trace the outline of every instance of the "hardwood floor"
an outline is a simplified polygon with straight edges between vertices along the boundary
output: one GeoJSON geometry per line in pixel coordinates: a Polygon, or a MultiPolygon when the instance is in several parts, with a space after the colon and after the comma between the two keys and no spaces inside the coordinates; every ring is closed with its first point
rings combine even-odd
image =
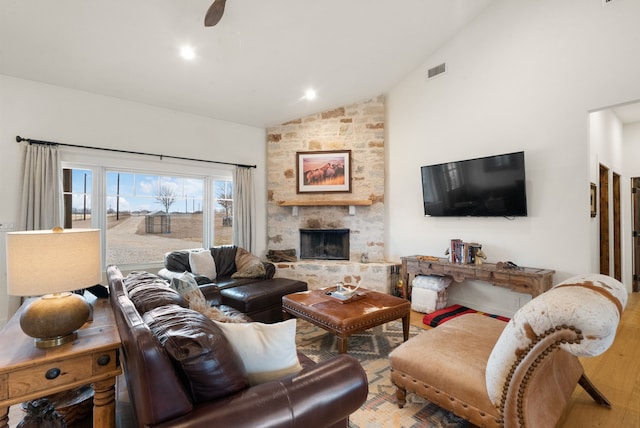
{"type": "MultiPolygon", "coordinates": [[[[580,358],[587,375],[594,384],[608,399],[613,407],[609,409],[597,405],[593,400],[581,387],[577,386],[557,428],[586,428],[607,427],[636,428],[640,427],[640,293],[629,294],[629,301],[622,317],[614,343],[604,354],[596,357],[580,358]]],[[[412,311],[411,318],[411,323],[422,328],[429,329],[422,322],[423,314],[412,311]]]]}

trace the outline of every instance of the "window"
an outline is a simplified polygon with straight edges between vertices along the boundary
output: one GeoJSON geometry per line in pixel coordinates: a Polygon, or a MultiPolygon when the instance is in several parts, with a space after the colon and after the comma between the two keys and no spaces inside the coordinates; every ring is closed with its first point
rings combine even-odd
{"type": "Polygon", "coordinates": [[[106,222],[106,258],[108,264],[140,264],[151,261],[160,261],[165,253],[172,250],[203,247],[203,201],[204,179],[173,176],[164,176],[122,171],[106,171],[106,199],[107,203],[106,222]]]}
{"type": "Polygon", "coordinates": [[[92,177],[92,171],[88,169],[63,169],[63,176],[64,221],[64,228],[91,228],[91,199],[92,177]]]}
{"type": "Polygon", "coordinates": [[[214,186],[215,191],[214,214],[214,245],[225,245],[232,244],[233,195],[233,182],[229,180],[216,180],[214,186]]]}
{"type": "Polygon", "coordinates": [[[192,165],[167,168],[167,162],[144,162],[144,169],[132,162],[125,169],[121,160],[111,163],[119,167],[97,166],[63,161],[63,184],[65,215],[65,228],[99,227],[103,232],[103,250],[105,266],[111,264],[131,267],[161,265],[166,252],[182,249],[206,247],[233,243],[233,184],[230,171],[218,170],[213,176],[210,169],[192,165]],[[148,169],[156,163],[159,170],[148,169]],[[182,175],[185,170],[195,175],[182,175]]]}

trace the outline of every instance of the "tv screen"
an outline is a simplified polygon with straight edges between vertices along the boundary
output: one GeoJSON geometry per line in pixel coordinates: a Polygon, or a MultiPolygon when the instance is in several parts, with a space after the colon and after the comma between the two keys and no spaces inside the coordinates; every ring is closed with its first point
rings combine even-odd
{"type": "Polygon", "coordinates": [[[499,216],[510,217],[527,215],[525,169],[524,151],[432,165],[421,167],[424,209],[425,216],[471,216],[486,217],[499,216]]]}

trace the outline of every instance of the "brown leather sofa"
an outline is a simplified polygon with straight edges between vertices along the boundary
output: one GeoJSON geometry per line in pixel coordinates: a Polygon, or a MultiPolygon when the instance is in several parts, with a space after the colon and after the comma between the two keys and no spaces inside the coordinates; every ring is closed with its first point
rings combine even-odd
{"type": "MultiPolygon", "coordinates": [[[[121,357],[130,398],[133,405],[137,427],[188,427],[221,426],[238,428],[271,427],[347,427],[349,415],[360,407],[366,399],[368,391],[366,374],[357,360],[350,356],[340,355],[321,363],[315,363],[301,353],[297,354],[303,368],[300,372],[253,386],[245,385],[241,375],[230,373],[230,361],[235,357],[232,352],[224,352],[224,335],[216,337],[216,346],[202,350],[197,349],[197,338],[203,336],[181,315],[171,320],[179,329],[184,338],[179,342],[173,342],[173,348],[178,343],[182,346],[180,353],[186,356],[191,368],[207,374],[215,373],[216,385],[205,388],[205,393],[216,398],[205,400],[194,396],[192,383],[200,380],[188,378],[175,359],[175,354],[170,354],[147,324],[149,314],[168,316],[187,313],[186,303],[168,291],[168,283],[153,274],[135,272],[124,277],[116,266],[108,266],[107,271],[111,302],[122,343],[121,357]],[[217,360],[201,361],[200,354],[211,351],[216,352],[217,360]],[[234,391],[228,391],[230,385],[234,386],[234,391]]],[[[230,314],[238,312],[221,304],[221,309],[230,314]]]]}
{"type": "MultiPolygon", "coordinates": [[[[284,278],[274,278],[276,270],[275,265],[269,262],[263,262],[265,274],[257,278],[233,277],[237,270],[235,260],[238,247],[232,245],[211,247],[209,250],[213,257],[218,275],[214,279],[201,275],[194,275],[196,281],[207,300],[220,299],[221,303],[230,306],[247,315],[254,321],[269,323],[283,321],[281,300],[284,295],[307,290],[307,282],[284,278]]],[[[185,272],[192,272],[189,260],[189,253],[200,249],[191,249],[168,252],[164,257],[164,267],[158,272],[159,276],[167,280],[185,272]]]]}
{"type": "Polygon", "coordinates": [[[627,289],[618,281],[605,275],[587,274],[565,280],[521,307],[508,323],[479,314],[463,315],[416,336],[399,346],[390,353],[391,381],[397,388],[398,406],[404,407],[407,392],[414,393],[480,427],[508,428],[515,427],[555,427],[576,385],[580,384],[600,406],[610,407],[610,403],[591,383],[584,372],[578,357],[594,356],[606,351],[614,341],[618,324],[627,301],[627,289]]]}

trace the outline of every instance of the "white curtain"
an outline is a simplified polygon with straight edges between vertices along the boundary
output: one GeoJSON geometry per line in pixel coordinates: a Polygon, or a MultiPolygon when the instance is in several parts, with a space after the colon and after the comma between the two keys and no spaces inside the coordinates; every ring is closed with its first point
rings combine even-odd
{"type": "Polygon", "coordinates": [[[233,222],[234,244],[251,252],[255,252],[255,196],[253,168],[237,166],[234,172],[233,193],[234,206],[233,209],[233,222]]]}
{"type": "Polygon", "coordinates": [[[36,144],[28,144],[25,151],[21,198],[17,223],[17,230],[47,230],[57,226],[63,226],[61,170],[60,156],[57,146],[36,144]]]}

